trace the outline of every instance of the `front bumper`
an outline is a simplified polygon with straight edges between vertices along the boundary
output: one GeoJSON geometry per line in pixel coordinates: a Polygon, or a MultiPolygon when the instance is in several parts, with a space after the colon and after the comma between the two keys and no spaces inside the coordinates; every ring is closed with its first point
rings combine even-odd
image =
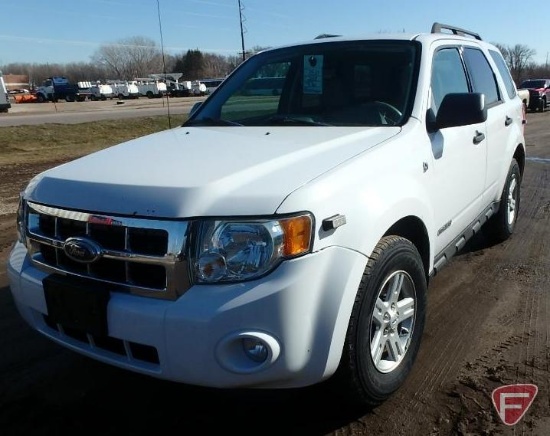
{"type": "Polygon", "coordinates": [[[46,274],[30,264],[23,245],[17,242],[12,251],[8,264],[8,273],[12,295],[20,313],[30,326],[57,343],[94,359],[126,369],[164,379],[210,387],[258,387],[275,388],[308,386],[331,376],[338,365],[355,296],[367,259],[359,253],[339,247],[333,247],[283,263],[274,272],[259,280],[227,285],[195,285],[176,301],[165,301],[118,292],[112,292],[107,308],[108,337],[100,338],[59,328],[49,323],[42,281],[46,274]],[[269,349],[269,356],[264,362],[256,362],[248,358],[243,351],[242,341],[244,337],[262,339],[269,349]]]}

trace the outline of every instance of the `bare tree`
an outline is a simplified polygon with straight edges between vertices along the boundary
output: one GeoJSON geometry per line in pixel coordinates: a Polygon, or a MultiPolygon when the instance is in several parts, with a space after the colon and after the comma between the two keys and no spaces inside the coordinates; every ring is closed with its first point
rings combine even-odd
{"type": "Polygon", "coordinates": [[[129,80],[136,77],[145,77],[152,73],[157,73],[163,70],[163,63],[162,54],[155,41],[144,37],[136,36],[120,40],[118,42],[104,45],[100,47],[92,57],[94,62],[104,67],[108,74],[110,74],[112,79],[122,79],[129,80]]]}
{"type": "Polygon", "coordinates": [[[536,51],[523,44],[517,44],[513,46],[506,46],[496,43],[495,45],[501,52],[510,70],[513,79],[519,84],[522,80],[528,67],[530,67],[532,63],[532,59],[535,55],[536,51]]]}
{"type": "Polygon", "coordinates": [[[103,81],[109,78],[105,69],[100,65],[94,63],[80,62],[78,63],[69,63],[65,65],[65,74],[70,80],[75,82],[82,81],[103,81]]]}
{"type": "Polygon", "coordinates": [[[226,57],[218,54],[205,53],[203,59],[203,73],[205,77],[216,78],[223,78],[227,75],[232,71],[232,67],[226,57]]]}

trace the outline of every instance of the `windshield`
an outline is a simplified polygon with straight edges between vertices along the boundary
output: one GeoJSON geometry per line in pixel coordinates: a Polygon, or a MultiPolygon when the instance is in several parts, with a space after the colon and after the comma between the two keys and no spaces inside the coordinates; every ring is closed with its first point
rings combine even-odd
{"type": "Polygon", "coordinates": [[[412,99],[416,88],[417,64],[419,45],[409,41],[355,41],[351,42],[326,42],[267,51],[254,56],[244,63],[220,85],[216,92],[195,111],[185,125],[246,126],[298,125],[311,126],[385,126],[402,125],[408,118],[412,105],[412,99]]]}
{"type": "Polygon", "coordinates": [[[545,81],[543,80],[528,80],[521,83],[520,88],[544,88],[545,84],[545,81]]]}

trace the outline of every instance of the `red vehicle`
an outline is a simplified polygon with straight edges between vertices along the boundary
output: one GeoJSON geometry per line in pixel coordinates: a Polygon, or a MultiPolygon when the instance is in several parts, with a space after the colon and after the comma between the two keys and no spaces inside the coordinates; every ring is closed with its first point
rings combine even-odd
{"type": "Polygon", "coordinates": [[[550,101],[550,79],[529,79],[522,82],[519,88],[522,89],[528,89],[530,94],[529,104],[528,109],[535,111],[539,110],[544,113],[550,101]]]}

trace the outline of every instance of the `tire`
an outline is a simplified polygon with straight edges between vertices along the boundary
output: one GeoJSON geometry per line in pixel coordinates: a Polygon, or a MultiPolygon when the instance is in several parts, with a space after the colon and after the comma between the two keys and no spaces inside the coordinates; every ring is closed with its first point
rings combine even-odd
{"type": "Polygon", "coordinates": [[[147,91],[146,95],[147,97],[147,98],[151,99],[155,96],[154,95],[152,91],[147,91]]]}
{"type": "Polygon", "coordinates": [[[545,112],[546,108],[546,99],[542,98],[539,104],[539,108],[540,112],[545,112]]]}
{"type": "Polygon", "coordinates": [[[419,252],[409,240],[398,236],[386,236],[380,240],[367,264],[360,283],[351,315],[340,365],[333,379],[334,387],[342,393],[351,406],[372,407],[379,405],[395,392],[404,382],[411,370],[419,349],[425,322],[427,283],[425,271],[419,252]],[[393,288],[399,291],[392,298],[388,290],[393,288]]]}
{"type": "Polygon", "coordinates": [[[484,225],[484,234],[494,243],[499,243],[505,241],[513,234],[517,221],[520,205],[520,198],[521,174],[518,162],[514,159],[512,159],[502,193],[498,212],[484,225]]]}
{"type": "Polygon", "coordinates": [[[37,94],[37,102],[42,103],[46,101],[45,97],[41,94],[37,94]]]}

